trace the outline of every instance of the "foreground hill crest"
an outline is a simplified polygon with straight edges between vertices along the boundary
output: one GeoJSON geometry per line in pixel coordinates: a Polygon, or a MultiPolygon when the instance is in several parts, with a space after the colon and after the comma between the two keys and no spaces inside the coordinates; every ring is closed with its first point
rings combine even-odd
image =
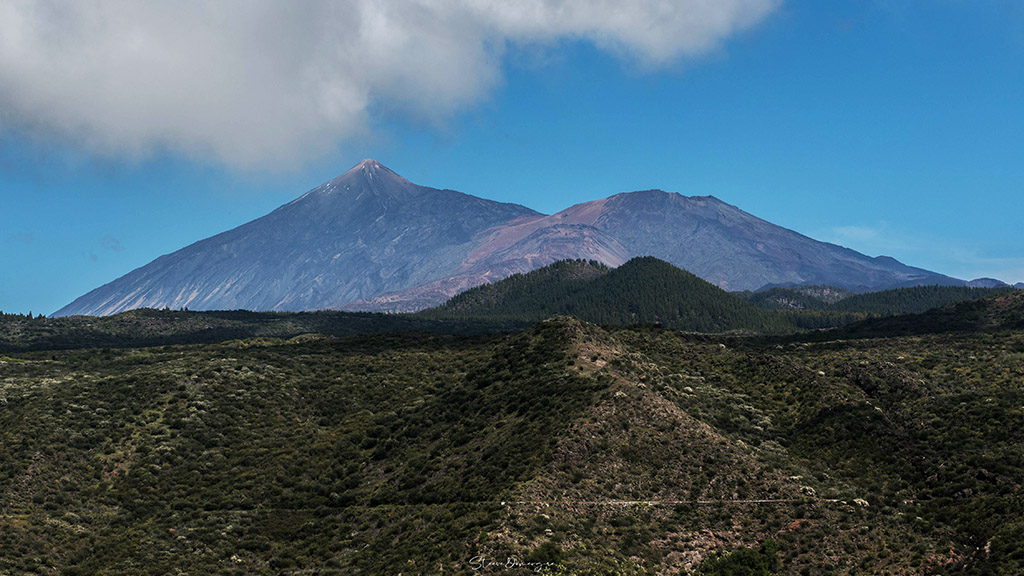
{"type": "Polygon", "coordinates": [[[75,300],[54,315],[105,315],[142,307],[203,310],[230,309],[293,311],[323,309],[413,311],[437,305],[463,290],[565,259],[596,260],[614,268],[637,256],[655,256],[727,290],[752,290],[771,285],[827,284],[860,291],[921,284],[963,284],[958,280],[903,264],[886,257],[872,258],[842,247],[817,241],[760,219],[711,196],[686,196],[654,190],[626,193],[573,206],[551,216],[524,207],[412,183],[375,160],[367,159],[335,178],[258,219],[166,255],[75,300]]]}

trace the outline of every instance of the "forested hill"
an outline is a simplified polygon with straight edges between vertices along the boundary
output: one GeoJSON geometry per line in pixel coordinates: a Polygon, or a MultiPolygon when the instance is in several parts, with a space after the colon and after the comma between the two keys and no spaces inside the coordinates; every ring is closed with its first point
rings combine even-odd
{"type": "Polygon", "coordinates": [[[938,285],[909,287],[859,294],[855,294],[838,287],[819,285],[788,288],[774,288],[759,292],[742,292],[736,294],[759,307],[774,310],[810,310],[859,313],[871,315],[888,316],[904,314],[918,314],[928,310],[967,300],[974,300],[1012,291],[1013,287],[991,287],[943,286],[938,285]]]}
{"type": "Polygon", "coordinates": [[[896,336],[918,334],[935,334],[939,333],[1014,330],[1024,330],[1024,291],[1014,290],[983,298],[959,302],[942,307],[929,310],[923,313],[870,319],[841,328],[837,334],[846,337],[896,336]]]}
{"type": "Polygon", "coordinates": [[[523,315],[523,310],[540,306],[556,310],[566,303],[551,301],[553,295],[570,296],[576,289],[609,272],[611,268],[595,260],[576,259],[559,261],[527,273],[518,273],[498,282],[469,289],[455,296],[436,310],[446,315],[523,315]]]}
{"type": "Polygon", "coordinates": [[[959,302],[981,299],[995,295],[1013,291],[1012,287],[982,288],[959,286],[917,286],[856,295],[839,301],[829,306],[830,310],[854,312],[862,312],[884,316],[891,316],[905,314],[919,314],[928,310],[942,307],[959,302]]]}
{"type": "Polygon", "coordinates": [[[792,326],[780,315],[759,308],[685,271],[653,257],[638,257],[611,271],[596,263],[581,261],[562,261],[532,272],[466,291],[439,307],[420,314],[428,318],[490,318],[508,320],[536,321],[556,315],[573,315],[589,322],[622,325],[645,323],[659,323],[667,327],[696,332],[783,332],[793,330],[792,326]]]}

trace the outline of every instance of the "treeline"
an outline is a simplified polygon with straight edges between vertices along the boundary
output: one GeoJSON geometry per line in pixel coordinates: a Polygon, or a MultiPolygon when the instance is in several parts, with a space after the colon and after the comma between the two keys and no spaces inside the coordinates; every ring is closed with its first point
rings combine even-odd
{"type": "Polygon", "coordinates": [[[883,316],[921,313],[928,310],[967,300],[975,300],[999,294],[1013,291],[1013,287],[980,288],[961,286],[941,286],[933,285],[902,288],[878,292],[854,295],[829,306],[830,310],[849,312],[859,312],[883,316]]]}
{"type": "MultiPolygon", "coordinates": [[[[660,324],[669,328],[698,332],[784,333],[840,327],[862,320],[920,313],[963,301],[973,301],[1015,291],[1012,287],[980,288],[949,286],[924,286],[853,295],[832,286],[777,288],[760,293],[728,293],[690,273],[651,257],[634,259],[614,270],[595,260],[567,260],[463,292],[438,308],[411,315],[333,312],[289,312],[137,310],[106,317],[47,318],[43,315],[0,313],[0,352],[85,348],[110,348],[208,343],[255,337],[288,338],[311,333],[340,336],[364,333],[415,331],[454,334],[466,334],[520,330],[535,322],[558,315],[573,315],[587,321],[607,325],[660,324]]],[[[901,332],[925,322],[925,318],[911,318],[898,325],[901,332]]],[[[1001,323],[1016,325],[1013,318],[1001,323]]]]}
{"type": "Polygon", "coordinates": [[[962,286],[915,286],[861,294],[855,294],[841,288],[820,285],[789,288],[773,288],[759,292],[744,292],[736,294],[749,302],[765,309],[799,313],[791,315],[797,323],[813,328],[816,322],[849,321],[871,317],[913,314],[963,301],[974,300],[1012,291],[1013,287],[981,288],[962,286]]]}
{"type": "Polygon", "coordinates": [[[1008,290],[994,296],[963,301],[950,305],[928,310],[920,314],[876,317],[868,321],[845,327],[840,331],[843,337],[865,338],[863,337],[962,332],[1012,330],[1024,330],[1024,290],[1008,290]]]}
{"type": "MultiPolygon", "coordinates": [[[[926,332],[943,331],[943,321],[952,325],[954,317],[961,329],[972,329],[973,324],[965,325],[962,318],[962,307],[947,314],[940,314],[938,309],[961,303],[977,302],[1001,294],[1013,293],[1014,289],[1010,287],[988,288],[978,288],[957,286],[918,286],[850,296],[835,303],[810,309],[774,309],[795,327],[806,330],[815,330],[841,327],[865,320],[902,317],[893,322],[885,322],[885,326],[900,333],[917,330],[926,332]],[[929,318],[918,317],[928,311],[936,311],[929,318]],[[949,318],[936,322],[936,318],[949,318]]],[[[792,289],[773,289],[776,299],[792,289]]],[[[880,325],[872,325],[878,330],[880,325]]]]}
{"type": "Polygon", "coordinates": [[[43,314],[34,315],[31,311],[27,314],[13,313],[6,313],[0,310],[0,322],[9,322],[44,319],[47,317],[43,314]]]}
{"type": "Polygon", "coordinates": [[[473,334],[525,329],[527,324],[485,320],[455,319],[442,321],[411,316],[374,313],[354,313],[334,311],[296,312],[208,311],[137,309],[110,316],[76,316],[29,320],[27,316],[8,314],[0,318],[0,353],[36,350],[59,350],[85,348],[116,348],[217,343],[229,340],[259,337],[287,339],[306,334],[319,334],[337,337],[359,334],[412,331],[454,334],[473,334]]]}

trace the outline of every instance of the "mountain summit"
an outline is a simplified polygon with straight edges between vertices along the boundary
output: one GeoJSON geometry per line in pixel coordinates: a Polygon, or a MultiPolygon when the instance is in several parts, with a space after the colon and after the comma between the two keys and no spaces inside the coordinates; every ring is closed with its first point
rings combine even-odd
{"type": "Polygon", "coordinates": [[[81,297],[56,313],[104,315],[141,307],[207,309],[308,310],[335,306],[389,292],[406,289],[455,273],[475,244],[470,241],[482,230],[520,218],[540,215],[522,206],[491,201],[449,190],[441,190],[415,185],[374,160],[365,160],[346,172],[263,217],[160,258],[81,297]]]}
{"type": "Polygon", "coordinates": [[[863,291],[919,284],[963,284],[958,280],[905,265],[886,257],[872,258],[839,246],[823,243],[759,219],[711,196],[687,196],[655,190],[627,193],[579,204],[550,216],[519,206],[414,184],[373,159],[364,160],[336,178],[258,219],[159,258],[75,300],[54,315],[104,315],[137,308],[291,310],[330,309],[412,311],[439,304],[462,290],[566,259],[597,260],[615,268],[635,256],[655,256],[728,290],[750,290],[772,285],[826,284],[863,291]]]}
{"type": "Polygon", "coordinates": [[[333,180],[314,190],[310,193],[349,193],[354,192],[358,194],[368,193],[372,195],[396,197],[415,195],[419,192],[431,189],[415,185],[375,160],[367,158],[333,180]]]}

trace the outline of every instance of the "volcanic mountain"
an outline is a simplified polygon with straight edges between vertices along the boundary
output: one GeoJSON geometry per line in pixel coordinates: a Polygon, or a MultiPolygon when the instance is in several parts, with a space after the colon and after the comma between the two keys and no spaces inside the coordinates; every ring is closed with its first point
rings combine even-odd
{"type": "Polygon", "coordinates": [[[475,246],[472,239],[484,229],[541,215],[523,206],[495,202],[448,190],[440,190],[415,185],[373,160],[367,160],[265,216],[162,257],[75,300],[55,315],[105,315],[136,308],[287,310],[293,311],[319,309],[414,286],[454,273],[475,246]]]}
{"type": "Polygon", "coordinates": [[[655,190],[627,193],[576,205],[549,217],[519,205],[495,202],[450,190],[441,190],[413,184],[372,159],[364,162],[263,217],[164,256],[82,296],[53,315],[105,315],[136,308],[287,310],[340,309],[411,311],[437,305],[462,290],[566,259],[594,259],[615,268],[635,256],[654,256],[685,269],[727,290],[751,290],[773,285],[827,284],[858,291],[924,284],[963,284],[960,280],[904,265],[889,257],[872,258],[846,248],[817,241],[755,217],[711,196],[690,197],[655,190]]]}

